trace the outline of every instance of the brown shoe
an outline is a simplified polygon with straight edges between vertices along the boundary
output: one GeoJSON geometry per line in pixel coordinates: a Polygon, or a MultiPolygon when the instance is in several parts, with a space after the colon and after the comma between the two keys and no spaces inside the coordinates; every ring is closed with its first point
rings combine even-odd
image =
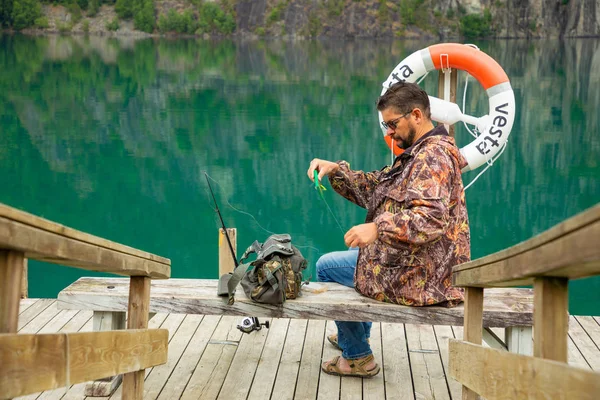
{"type": "Polygon", "coordinates": [[[336,356],[328,363],[326,362],[322,363],[322,371],[328,374],[339,376],[349,376],[365,378],[371,378],[379,373],[380,369],[379,365],[377,363],[372,369],[366,369],[366,365],[367,365],[374,360],[374,356],[372,355],[357,359],[351,359],[347,360],[351,370],[348,372],[341,371],[338,365],[341,356],[336,356]]]}
{"type": "MultiPolygon", "coordinates": [[[[341,351],[342,351],[342,349],[339,345],[338,340],[338,336],[337,334],[333,334],[328,336],[327,337],[328,341],[336,348],[341,351]]],[[[366,340],[370,345],[370,338],[366,340]]]]}

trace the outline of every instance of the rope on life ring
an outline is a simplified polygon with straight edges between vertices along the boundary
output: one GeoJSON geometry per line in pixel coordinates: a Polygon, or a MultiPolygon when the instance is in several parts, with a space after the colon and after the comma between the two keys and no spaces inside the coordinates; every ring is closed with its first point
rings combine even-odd
{"type": "MultiPolygon", "coordinates": [[[[514,94],[508,76],[500,65],[491,57],[485,53],[469,45],[453,43],[444,43],[435,45],[416,51],[400,62],[394,69],[383,84],[382,95],[393,84],[399,81],[414,83],[429,72],[435,70],[446,70],[452,68],[465,71],[477,79],[487,93],[489,102],[489,109],[488,114],[481,117],[476,117],[463,114],[457,104],[434,97],[429,96],[432,120],[437,122],[451,125],[459,121],[475,126],[481,134],[470,143],[460,149],[468,164],[462,171],[464,172],[474,170],[494,159],[504,147],[512,128],[515,116],[515,103],[514,94]]],[[[382,128],[386,142],[395,155],[399,155],[402,150],[393,145],[391,139],[382,128]]],[[[383,120],[379,111],[379,122],[383,120]]]]}

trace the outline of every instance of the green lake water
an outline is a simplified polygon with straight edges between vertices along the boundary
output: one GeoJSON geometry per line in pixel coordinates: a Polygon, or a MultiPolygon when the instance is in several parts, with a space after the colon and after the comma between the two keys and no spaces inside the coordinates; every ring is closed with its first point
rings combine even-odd
{"type": "MultiPolygon", "coordinates": [[[[172,259],[173,278],[217,278],[218,221],[208,195],[203,170],[219,184],[213,184],[227,226],[237,227],[240,252],[255,239],[265,239],[269,231],[290,233],[310,262],[310,275],[320,254],[344,248],[342,232],[305,174],[311,158],[347,159],[355,169],[374,170],[391,161],[373,108],[383,82],[396,64],[409,54],[436,42],[376,41],[264,41],[252,42],[55,37],[0,36],[0,202],[74,228],[172,259]]],[[[600,41],[592,38],[560,41],[484,41],[476,43],[503,66],[515,91],[517,115],[507,149],[498,161],[466,193],[471,227],[473,259],[519,243],[596,204],[600,199],[600,41]]],[[[30,297],[52,297],[79,277],[95,274],[30,260],[29,285],[30,297]]],[[[570,282],[571,313],[600,315],[600,277],[570,282]]],[[[366,212],[337,196],[326,183],[325,199],[344,230],[363,222],[366,212]]],[[[464,112],[479,116],[487,113],[487,97],[477,82],[470,79],[464,112]]],[[[438,76],[431,75],[421,84],[432,94],[436,94],[438,76]]],[[[460,146],[469,142],[470,135],[460,126],[456,135],[460,146]]],[[[463,106],[464,74],[459,75],[459,104],[463,106]]],[[[463,176],[470,183],[479,170],[463,176]]]]}

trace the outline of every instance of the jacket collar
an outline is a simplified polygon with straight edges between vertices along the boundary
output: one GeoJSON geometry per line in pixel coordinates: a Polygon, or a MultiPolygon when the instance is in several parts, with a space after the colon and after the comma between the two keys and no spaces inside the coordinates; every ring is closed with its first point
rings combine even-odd
{"type": "Polygon", "coordinates": [[[428,138],[435,136],[449,136],[449,135],[443,124],[440,124],[428,132],[420,138],[395,159],[412,156],[414,151],[422,142],[428,138]]]}
{"type": "Polygon", "coordinates": [[[386,175],[390,177],[402,169],[402,164],[394,167],[399,160],[406,159],[413,157],[413,152],[416,151],[422,142],[429,138],[436,136],[449,136],[449,135],[443,124],[440,124],[428,132],[420,138],[408,148],[401,154],[395,158],[391,168],[386,175]]]}

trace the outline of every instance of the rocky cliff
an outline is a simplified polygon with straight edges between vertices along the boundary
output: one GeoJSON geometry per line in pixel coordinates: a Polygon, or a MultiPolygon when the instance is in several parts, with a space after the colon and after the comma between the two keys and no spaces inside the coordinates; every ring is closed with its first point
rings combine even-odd
{"type": "MultiPolygon", "coordinates": [[[[380,37],[429,38],[447,39],[465,37],[520,38],[585,37],[600,36],[600,0],[203,0],[154,0],[156,21],[172,9],[181,16],[188,9],[200,25],[202,4],[213,3],[232,15],[235,20],[234,36],[279,37],[317,37],[376,38],[380,37]]],[[[69,25],[70,17],[65,8],[61,19],[56,19],[56,13],[60,14],[61,6],[44,6],[44,12],[50,23],[37,31],[64,31],[99,33],[108,33],[108,22],[114,18],[113,6],[103,5],[99,15],[69,25]]],[[[114,35],[146,34],[135,30],[131,21],[121,21],[114,35]]],[[[184,33],[200,35],[220,35],[224,32],[195,29],[184,33]]],[[[154,34],[167,33],[157,22],[154,34]]]]}
{"type": "Polygon", "coordinates": [[[594,0],[410,0],[395,1],[375,0],[238,0],[236,5],[238,33],[250,33],[272,35],[329,36],[354,37],[410,37],[414,36],[453,37],[465,35],[465,25],[471,23],[475,29],[475,36],[482,32],[484,36],[510,38],[543,37],[579,37],[600,35],[600,1],[594,0]]]}

